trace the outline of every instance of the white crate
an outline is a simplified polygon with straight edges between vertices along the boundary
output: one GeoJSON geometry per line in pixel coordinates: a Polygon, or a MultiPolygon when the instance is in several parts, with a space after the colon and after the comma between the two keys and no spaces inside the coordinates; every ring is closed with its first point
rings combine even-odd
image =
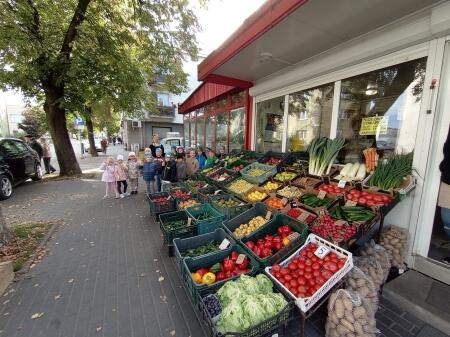
{"type": "Polygon", "coordinates": [[[295,300],[296,305],[305,313],[309,310],[324,296],[332,289],[334,285],[344,277],[353,267],[352,253],[349,252],[314,234],[310,234],[307,239],[304,245],[289,257],[278,264],[282,267],[286,266],[294,258],[299,255],[302,250],[311,243],[315,243],[319,246],[321,245],[325,246],[341,258],[346,258],[346,261],[343,267],[339,270],[329,279],[310,297],[298,298],[292,293],[280,282],[271,274],[272,267],[266,267],[265,271],[268,276],[281,287],[282,287],[291,298],[295,300]]]}

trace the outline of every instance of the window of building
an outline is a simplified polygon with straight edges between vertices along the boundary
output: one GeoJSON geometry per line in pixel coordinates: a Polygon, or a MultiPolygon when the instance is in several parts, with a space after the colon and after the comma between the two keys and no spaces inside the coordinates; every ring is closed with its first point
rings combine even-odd
{"type": "Polygon", "coordinates": [[[204,134],[205,126],[205,118],[201,117],[196,119],[196,132],[197,138],[196,136],[197,146],[200,146],[205,147],[205,132],[204,134]]]}
{"type": "Polygon", "coordinates": [[[171,106],[169,94],[165,93],[157,93],[158,106],[168,107],[171,106]]]}
{"type": "Polygon", "coordinates": [[[331,120],[334,88],[334,84],[330,83],[319,87],[297,92],[289,95],[288,125],[287,132],[287,149],[290,151],[302,151],[306,149],[312,139],[318,136],[330,136],[331,120]]]}
{"type": "Polygon", "coordinates": [[[239,108],[230,111],[229,135],[229,151],[235,149],[239,149],[239,150],[244,148],[245,121],[245,108],[239,108]]]}
{"type": "Polygon", "coordinates": [[[228,144],[227,140],[228,132],[228,112],[225,112],[217,114],[216,131],[216,152],[222,146],[224,146],[227,153],[228,151],[228,144]]]}
{"type": "Polygon", "coordinates": [[[207,117],[205,122],[206,124],[205,135],[206,133],[205,142],[205,146],[210,148],[214,151],[215,151],[216,143],[215,135],[216,121],[216,117],[214,116],[211,116],[207,117]]]}
{"type": "Polygon", "coordinates": [[[15,124],[22,123],[23,119],[23,116],[19,114],[11,114],[10,116],[9,114],[9,119],[11,123],[17,123],[15,124]]]}
{"type": "Polygon", "coordinates": [[[190,137],[190,125],[191,127],[190,120],[190,114],[186,114],[185,116],[184,114],[184,136],[185,148],[187,148],[191,146],[190,137]]]}
{"type": "Polygon", "coordinates": [[[285,97],[281,96],[269,100],[257,103],[256,110],[256,151],[261,152],[266,152],[270,150],[280,152],[282,151],[282,142],[284,135],[283,125],[284,115],[284,103],[285,97]]]}
{"type": "Polygon", "coordinates": [[[361,159],[361,151],[368,147],[377,147],[380,155],[396,152],[409,152],[413,150],[417,132],[426,65],[426,57],[342,80],[338,120],[337,136],[342,136],[348,141],[348,145],[344,149],[341,160],[350,161],[361,159]]]}

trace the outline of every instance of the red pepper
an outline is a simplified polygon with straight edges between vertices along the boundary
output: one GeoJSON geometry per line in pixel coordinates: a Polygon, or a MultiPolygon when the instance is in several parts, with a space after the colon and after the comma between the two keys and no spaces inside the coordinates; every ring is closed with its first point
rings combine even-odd
{"type": "Polygon", "coordinates": [[[239,253],[235,251],[234,250],[231,254],[231,259],[234,261],[236,261],[239,255],[239,253]]]}
{"type": "Polygon", "coordinates": [[[270,235],[265,235],[264,239],[266,242],[269,241],[271,242],[273,239],[274,238],[270,235]]]}
{"type": "Polygon", "coordinates": [[[244,244],[250,249],[253,250],[253,247],[255,247],[255,245],[252,241],[248,241],[244,244]]]}
{"type": "Polygon", "coordinates": [[[242,263],[237,265],[241,271],[242,270],[247,269],[247,268],[249,264],[249,259],[246,257],[248,256],[246,256],[243,261],[242,263]]]}
{"type": "Polygon", "coordinates": [[[225,279],[231,278],[233,275],[232,276],[232,271],[226,271],[225,274],[225,279]]]}
{"type": "Polygon", "coordinates": [[[272,253],[271,249],[267,248],[264,248],[261,252],[261,257],[265,258],[271,256],[272,254],[272,253]]]}
{"type": "Polygon", "coordinates": [[[279,251],[283,246],[283,244],[281,242],[277,242],[275,243],[273,248],[277,251],[279,251]]]}
{"type": "Polygon", "coordinates": [[[260,256],[261,252],[261,249],[257,246],[256,246],[251,250],[256,254],[254,255],[260,256]]]}
{"type": "Polygon", "coordinates": [[[225,279],[226,278],[226,274],[222,271],[220,273],[219,271],[216,275],[216,281],[220,281],[225,279]]]}
{"type": "Polygon", "coordinates": [[[263,239],[258,239],[257,242],[257,246],[261,248],[263,247],[265,242],[264,241],[263,239]]]}
{"type": "Polygon", "coordinates": [[[235,262],[231,259],[227,257],[227,258],[224,259],[223,264],[223,268],[225,272],[232,271],[235,267],[235,262]]]}
{"type": "Polygon", "coordinates": [[[275,243],[280,242],[281,244],[282,240],[280,236],[274,236],[272,241],[275,243]]]}
{"type": "Polygon", "coordinates": [[[196,273],[197,273],[202,277],[204,277],[202,276],[210,271],[206,268],[201,268],[197,270],[196,273]]]}

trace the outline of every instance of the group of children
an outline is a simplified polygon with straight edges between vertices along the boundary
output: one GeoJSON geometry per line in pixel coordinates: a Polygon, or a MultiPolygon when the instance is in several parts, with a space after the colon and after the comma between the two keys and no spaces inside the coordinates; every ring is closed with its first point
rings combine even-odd
{"type": "Polygon", "coordinates": [[[212,149],[208,148],[206,154],[200,146],[196,149],[189,149],[187,155],[182,147],[172,147],[172,152],[164,157],[163,149],[157,147],[154,152],[149,148],[145,148],[143,161],[138,160],[134,152],[129,152],[126,164],[122,155],[118,155],[116,161],[111,156],[107,158],[100,168],[103,171],[102,180],[106,185],[106,193],[104,199],[114,195],[117,198],[123,198],[129,195],[138,193],[138,186],[139,176],[142,176],[146,184],[146,190],[149,194],[161,191],[162,182],[168,182],[172,183],[184,180],[195,175],[198,171],[208,167],[212,167],[217,161],[221,157],[225,155],[224,147],[220,149],[220,153],[217,156],[212,149]],[[127,193],[128,184],[130,187],[131,192],[127,193]]]}

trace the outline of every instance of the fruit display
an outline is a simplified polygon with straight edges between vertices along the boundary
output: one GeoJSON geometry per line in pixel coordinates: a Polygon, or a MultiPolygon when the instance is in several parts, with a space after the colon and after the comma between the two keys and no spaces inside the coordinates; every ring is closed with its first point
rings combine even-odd
{"type": "Polygon", "coordinates": [[[316,215],[313,214],[308,212],[307,211],[300,208],[291,208],[287,213],[287,215],[295,219],[297,219],[303,223],[309,224],[311,223],[316,219],[316,215]]]}
{"type": "Polygon", "coordinates": [[[243,158],[245,156],[242,154],[238,154],[232,155],[234,154],[228,154],[223,160],[227,165],[237,161],[243,158]]]}
{"type": "Polygon", "coordinates": [[[361,206],[337,206],[330,210],[330,215],[334,218],[340,220],[344,220],[350,222],[364,222],[372,220],[376,216],[375,212],[368,208],[361,206]]]}
{"type": "Polygon", "coordinates": [[[266,192],[258,190],[255,190],[251,191],[247,194],[246,194],[244,198],[253,203],[254,202],[256,202],[264,200],[268,195],[266,192]]]}
{"type": "Polygon", "coordinates": [[[184,257],[195,257],[208,254],[215,251],[219,250],[219,248],[220,242],[214,240],[204,245],[191,249],[189,249],[183,252],[181,252],[181,256],[184,257]]]}
{"type": "Polygon", "coordinates": [[[189,207],[190,207],[201,204],[196,200],[191,198],[191,199],[184,200],[179,202],[178,204],[178,208],[181,209],[185,209],[189,207]]]}
{"type": "Polygon", "coordinates": [[[253,241],[250,240],[244,243],[255,255],[263,259],[271,256],[280,250],[284,247],[290,245],[291,241],[288,237],[294,231],[291,227],[287,225],[282,225],[277,230],[277,234],[273,235],[265,235],[263,238],[253,241]]]}
{"type": "Polygon", "coordinates": [[[191,199],[191,193],[187,191],[181,189],[171,190],[170,194],[172,197],[177,198],[182,200],[186,200],[191,199]]]}
{"type": "Polygon", "coordinates": [[[238,161],[230,162],[231,163],[227,165],[227,168],[237,172],[241,170],[247,166],[248,166],[249,163],[243,160],[236,160],[238,161]]]}
{"type": "Polygon", "coordinates": [[[275,175],[274,178],[274,179],[279,181],[281,182],[285,182],[293,180],[297,175],[296,173],[287,171],[283,171],[285,172],[280,172],[275,175]]]}
{"type": "Polygon", "coordinates": [[[154,197],[156,198],[151,198],[152,202],[153,202],[160,205],[168,205],[169,203],[169,199],[168,201],[167,197],[154,197]]]}
{"type": "Polygon", "coordinates": [[[346,259],[340,257],[333,252],[329,252],[322,260],[314,254],[318,247],[315,243],[310,243],[301,251],[299,255],[293,258],[284,267],[277,264],[273,265],[270,271],[271,275],[293,294],[296,298],[302,298],[311,297],[318,290],[338,271],[345,265],[346,259]]]}
{"type": "Polygon", "coordinates": [[[186,181],[186,185],[190,187],[194,191],[204,187],[206,184],[206,182],[198,180],[195,180],[189,179],[186,181]]]}
{"type": "Polygon", "coordinates": [[[292,182],[293,185],[306,189],[311,189],[321,183],[321,180],[316,178],[308,177],[302,177],[298,178],[292,182]]]}
{"type": "Polygon", "coordinates": [[[229,173],[222,169],[222,170],[219,171],[214,173],[211,175],[210,176],[211,179],[217,182],[222,182],[227,180],[233,177],[229,174],[229,173]]]}
{"type": "Polygon", "coordinates": [[[239,171],[243,169],[245,166],[242,164],[238,164],[235,166],[231,166],[231,169],[235,171],[239,171]]]}
{"type": "Polygon", "coordinates": [[[253,177],[258,177],[263,175],[269,172],[268,170],[265,170],[259,167],[254,167],[247,171],[246,174],[253,177]]]}
{"type": "Polygon", "coordinates": [[[208,268],[200,268],[191,273],[191,277],[196,284],[210,285],[216,282],[222,281],[232,277],[240,274],[249,272],[250,259],[244,254],[240,254],[238,251],[234,251],[221,262],[216,263],[208,268]],[[244,255],[243,259],[238,260],[239,255],[244,255]]]}
{"type": "Polygon", "coordinates": [[[215,203],[219,206],[223,208],[227,208],[234,207],[239,206],[237,205],[242,204],[236,200],[232,198],[227,198],[229,199],[223,198],[218,198],[220,199],[215,199],[214,202],[215,203]]]}
{"type": "Polygon", "coordinates": [[[278,189],[281,185],[280,183],[271,181],[269,181],[263,185],[263,188],[268,191],[274,191],[278,189]]]}
{"type": "Polygon", "coordinates": [[[354,163],[347,163],[341,170],[339,174],[333,178],[335,179],[347,181],[355,181],[362,180],[365,178],[366,174],[366,166],[367,165],[356,162],[354,163]]]}
{"type": "Polygon", "coordinates": [[[265,204],[270,208],[275,209],[279,209],[277,210],[284,208],[286,204],[284,203],[283,203],[282,199],[275,197],[271,197],[265,201],[265,204]]]}
{"type": "Polygon", "coordinates": [[[267,165],[271,165],[274,166],[279,164],[280,162],[281,164],[281,159],[279,158],[274,157],[270,157],[266,160],[262,162],[267,165]]]}
{"type": "Polygon", "coordinates": [[[255,231],[261,227],[269,221],[265,218],[261,216],[257,216],[253,218],[247,223],[242,224],[233,231],[234,236],[237,238],[241,238],[245,236],[247,236],[255,231]]]}
{"type": "Polygon", "coordinates": [[[236,194],[241,194],[247,192],[252,188],[256,186],[252,184],[241,178],[234,181],[227,186],[228,190],[236,194]]]}
{"type": "Polygon", "coordinates": [[[322,190],[328,193],[337,194],[341,194],[345,192],[345,189],[333,184],[323,184],[318,187],[318,190],[322,190]]]}
{"type": "Polygon", "coordinates": [[[300,197],[302,203],[312,208],[323,207],[324,207],[328,206],[332,201],[333,203],[333,199],[326,197],[325,196],[322,200],[317,196],[316,195],[311,193],[308,193],[300,197]]]}
{"type": "Polygon", "coordinates": [[[202,300],[205,307],[211,317],[215,317],[221,314],[222,310],[222,307],[219,300],[218,299],[214,294],[211,294],[202,299],[202,300]]]}
{"type": "Polygon", "coordinates": [[[389,196],[385,195],[378,194],[365,191],[361,191],[354,189],[352,190],[346,194],[346,199],[349,200],[356,202],[357,204],[369,206],[381,206],[389,204],[391,202],[391,198],[389,196]]]}
{"type": "Polygon", "coordinates": [[[299,198],[302,194],[301,190],[298,187],[294,186],[286,186],[279,190],[278,190],[277,194],[282,197],[289,198],[287,199],[299,198]]]}
{"type": "Polygon", "coordinates": [[[325,215],[319,217],[310,229],[312,233],[332,242],[337,242],[337,243],[349,240],[351,238],[356,234],[358,228],[355,225],[340,221],[338,224],[330,215],[325,215]]]}

